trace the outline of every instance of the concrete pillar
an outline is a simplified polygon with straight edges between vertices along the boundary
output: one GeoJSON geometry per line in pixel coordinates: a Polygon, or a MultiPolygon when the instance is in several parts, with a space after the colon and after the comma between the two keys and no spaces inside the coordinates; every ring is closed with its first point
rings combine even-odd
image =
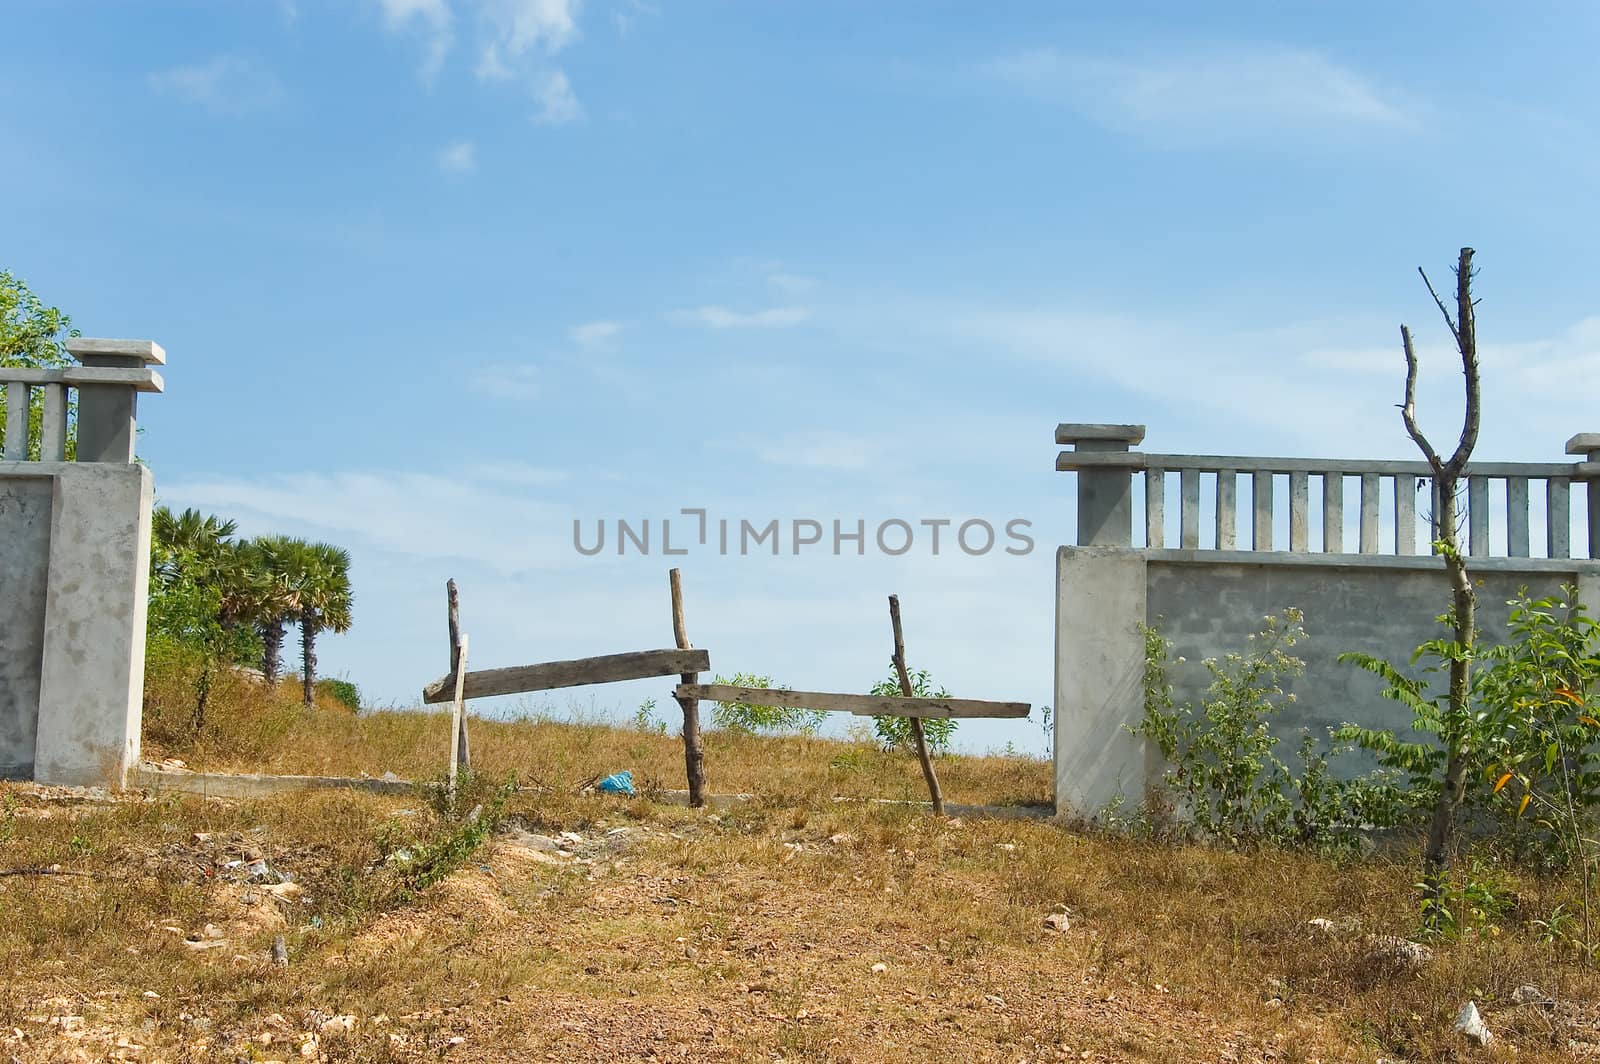
{"type": "MultiPolygon", "coordinates": [[[[76,382],[78,397],[76,457],[79,462],[129,463],[133,461],[136,432],[136,406],[138,390],[160,390],[158,381],[154,387],[138,387],[130,383],[90,383],[76,382]]],[[[165,363],[164,349],[150,341],[140,341],[77,338],[67,341],[67,350],[87,369],[140,370],[165,363]]]]}
{"type": "MultiPolygon", "coordinates": [[[[1587,502],[1588,558],[1600,560],[1600,477],[1591,476],[1587,481],[1587,502]]],[[[1600,463],[1600,433],[1585,433],[1575,435],[1566,442],[1566,454],[1582,456],[1587,463],[1600,463]]]]}
{"type": "Polygon", "coordinates": [[[1146,740],[1129,734],[1126,727],[1139,724],[1143,717],[1144,638],[1139,628],[1146,620],[1146,563],[1143,552],[1126,548],[1061,547],[1057,559],[1057,584],[1055,710],[1055,797],[1057,813],[1094,817],[1120,798],[1131,811],[1142,802],[1154,769],[1146,740]]]}
{"type": "Polygon", "coordinates": [[[147,467],[138,464],[64,463],[55,472],[33,776],[39,783],[122,787],[139,757],[145,650],[153,478],[147,467]]]}
{"type": "MultiPolygon", "coordinates": [[[[1131,468],[1081,470],[1077,474],[1077,546],[1128,547],[1132,546],[1132,521],[1133,505],[1131,468]]],[[[1056,444],[1072,445],[1077,452],[1127,452],[1143,440],[1146,428],[1141,425],[1061,424],[1056,428],[1056,444]]]]}

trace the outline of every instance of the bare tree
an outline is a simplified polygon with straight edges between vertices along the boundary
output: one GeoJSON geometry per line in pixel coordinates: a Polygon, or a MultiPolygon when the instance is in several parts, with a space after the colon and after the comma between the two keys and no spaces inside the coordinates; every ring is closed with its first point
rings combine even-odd
{"type": "Polygon", "coordinates": [[[1460,543],[1457,503],[1459,485],[1479,433],[1481,400],[1479,362],[1476,345],[1474,303],[1471,293],[1473,248],[1461,248],[1456,270],[1456,311],[1454,317],[1420,266],[1419,272],[1456,341],[1465,379],[1465,407],[1463,424],[1456,447],[1448,458],[1443,460],[1417,425],[1414,402],[1419,365],[1408,326],[1400,326],[1407,371],[1402,414],[1405,428],[1430,465],[1435,482],[1435,541],[1446,566],[1452,593],[1452,608],[1448,616],[1454,635],[1450,664],[1449,709],[1441,735],[1447,749],[1445,774],[1431,818],[1423,855],[1425,891],[1435,901],[1443,890],[1443,875],[1449,863],[1458,812],[1463,799],[1470,751],[1466,748],[1471,718],[1471,676],[1475,638],[1475,596],[1460,543]]]}

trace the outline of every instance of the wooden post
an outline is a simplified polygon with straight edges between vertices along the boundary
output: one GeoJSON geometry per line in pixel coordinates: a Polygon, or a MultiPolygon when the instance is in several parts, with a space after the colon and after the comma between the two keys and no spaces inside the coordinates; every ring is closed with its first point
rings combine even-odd
{"type": "MultiPolygon", "coordinates": [[[[943,817],[944,809],[940,786],[931,760],[921,719],[916,717],[910,717],[910,725],[917,752],[929,791],[934,815],[943,817]]],[[[906,697],[914,697],[915,693],[906,664],[901,620],[897,595],[890,594],[889,605],[894,641],[893,663],[897,671],[902,693],[906,697]]]]}
{"type": "Polygon", "coordinates": [[[457,647],[457,661],[450,737],[450,755],[447,773],[447,791],[452,808],[456,798],[458,773],[465,732],[464,698],[465,666],[468,656],[468,636],[461,634],[457,647]]]}
{"type": "MultiPolygon", "coordinates": [[[[457,676],[461,671],[461,640],[458,611],[458,592],[456,582],[452,579],[447,580],[447,602],[450,651],[450,673],[457,676]]],[[[458,726],[458,764],[462,767],[470,769],[471,757],[464,712],[458,726]]],[[[461,690],[458,682],[457,691],[461,690]]]]}
{"type": "MultiPolygon", "coordinates": [[[[699,724],[699,699],[691,697],[675,697],[683,713],[683,737],[690,806],[699,808],[705,804],[703,754],[699,724]]],[[[674,567],[669,573],[672,620],[676,645],[681,650],[691,649],[686,632],[680,570],[674,567]]],[[[681,681],[686,684],[698,683],[698,673],[681,673],[681,681]]]]}

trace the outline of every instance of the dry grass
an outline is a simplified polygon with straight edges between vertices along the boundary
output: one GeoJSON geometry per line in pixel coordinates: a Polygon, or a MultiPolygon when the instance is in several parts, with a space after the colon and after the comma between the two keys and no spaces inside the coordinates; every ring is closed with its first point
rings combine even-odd
{"type": "MultiPolygon", "coordinates": [[[[915,763],[828,741],[720,739],[708,754],[719,789],[761,791],[762,797],[720,813],[574,793],[571,784],[619,766],[665,777],[678,766],[674,741],[604,727],[528,723],[479,726],[480,786],[506,768],[550,786],[515,796],[507,812],[517,829],[581,835],[570,857],[553,857],[497,837],[451,875],[412,898],[392,852],[431,853],[461,837],[461,824],[432,810],[429,801],[329,793],[240,802],[168,797],[93,803],[64,801],[36,788],[0,785],[0,869],[39,868],[84,874],[0,876],[0,1060],[531,1060],[1100,1061],[1569,1060],[1599,1038],[1592,1006],[1600,986],[1594,967],[1540,940],[1534,921],[1570,895],[1570,883],[1532,879],[1507,884],[1517,901],[1495,931],[1435,945],[1435,958],[1414,972],[1372,962],[1363,936],[1415,930],[1410,856],[1342,864],[1291,852],[1236,853],[1071,831],[1045,820],[936,820],[914,806],[829,801],[835,793],[918,794],[915,763]],[[296,880],[300,894],[276,899],[228,865],[258,854],[296,880]],[[1478,1001],[1498,1038],[1487,1051],[1468,1046],[1449,1026],[1466,999],[1478,1001]],[[1511,1004],[1514,988],[1532,982],[1567,1002],[1557,1010],[1511,1004]],[[1311,917],[1357,918],[1360,931],[1326,936],[1306,927],[1311,917]],[[1054,934],[1041,921],[1059,903],[1071,908],[1071,928],[1054,934]],[[268,952],[276,934],[287,938],[290,965],[274,967],[268,952]],[[864,767],[828,767],[853,750],[864,767]]],[[[200,741],[172,747],[200,766],[427,775],[446,734],[440,715],[313,713],[230,697],[200,741]],[[285,712],[289,726],[246,716],[247,711],[285,712]]],[[[953,757],[944,763],[949,789],[967,800],[1037,798],[1049,787],[1038,762],[953,757]]]]}
{"type": "MultiPolygon", "coordinates": [[[[206,729],[194,736],[182,677],[163,676],[147,685],[146,758],[178,757],[197,770],[357,776],[390,773],[420,781],[440,776],[448,756],[449,724],[446,712],[382,711],[353,714],[331,703],[306,712],[292,683],[271,694],[240,676],[221,677],[206,729]]],[[[703,736],[709,789],[721,793],[749,793],[801,803],[843,796],[925,801],[927,792],[914,757],[884,754],[875,742],[795,737],[776,739],[710,731],[703,736]]],[[[532,784],[570,792],[598,776],[628,768],[646,790],[686,786],[680,738],[613,726],[532,718],[515,721],[473,720],[470,728],[474,769],[499,780],[511,773],[532,784]]],[[[1051,766],[1038,758],[950,755],[939,760],[940,780],[948,802],[976,804],[1048,804],[1052,797],[1051,766]]]]}
{"type": "MultiPolygon", "coordinates": [[[[1406,933],[1413,925],[1408,866],[1375,861],[1345,867],[1295,854],[1240,855],[1068,832],[1049,822],[937,820],[904,807],[851,803],[815,806],[755,801],[722,815],[597,797],[521,796],[509,812],[517,823],[541,832],[578,831],[590,863],[534,859],[527,850],[498,842],[408,906],[373,885],[383,852],[436,839],[450,828],[419,803],[339,794],[232,803],[188,798],[70,807],[14,786],[0,867],[52,865],[98,877],[26,876],[0,879],[1,1050],[26,1061],[114,1055],[120,1037],[128,1059],[290,1059],[329,1016],[354,1015],[354,1030],[320,1035],[311,1055],[330,1060],[935,1060],[1342,1060],[1571,1059],[1566,1043],[1589,1028],[1508,1001],[1515,986],[1530,982],[1581,1003],[1600,991],[1594,970],[1536,941],[1514,913],[1499,936],[1438,945],[1436,958],[1415,975],[1367,962],[1360,934],[1335,939],[1307,931],[1311,916],[1357,916],[1369,931],[1406,933]],[[305,893],[280,903],[228,882],[226,863],[250,849],[297,878],[305,893]],[[1470,1050],[1448,1029],[1456,1008],[1475,997],[1500,1036],[1496,1050],[1470,1050]],[[227,946],[197,952],[182,941],[212,923],[227,946]],[[1041,919],[1058,902],[1074,911],[1066,934],[1046,932],[1041,919]],[[286,970],[267,961],[273,935],[290,941],[286,970]]],[[[1530,882],[1523,897],[1530,913],[1549,900],[1530,882]]]]}

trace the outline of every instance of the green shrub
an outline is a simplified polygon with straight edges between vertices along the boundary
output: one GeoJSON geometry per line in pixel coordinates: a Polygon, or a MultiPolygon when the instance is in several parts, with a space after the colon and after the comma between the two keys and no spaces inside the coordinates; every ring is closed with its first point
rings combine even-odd
{"type": "Polygon", "coordinates": [[[1171,643],[1152,628],[1144,628],[1146,645],[1144,718],[1132,731],[1155,742],[1170,767],[1162,780],[1192,832],[1208,840],[1237,845],[1271,843],[1342,849],[1358,845],[1361,830],[1382,807],[1383,792],[1374,790],[1372,781],[1339,781],[1329,772],[1328,757],[1335,751],[1322,749],[1309,733],[1304,733],[1297,754],[1298,774],[1276,754],[1279,740],[1270,730],[1270,721],[1295,699],[1281,685],[1304,670],[1304,662],[1289,651],[1305,637],[1302,612],[1291,607],[1265,619],[1263,630],[1249,636],[1249,650],[1202,662],[1212,679],[1200,706],[1176,705],[1167,671],[1185,659],[1170,659],[1171,643]]]}
{"type": "Polygon", "coordinates": [[[334,678],[321,678],[316,681],[315,686],[316,693],[346,707],[353,712],[359,712],[362,707],[361,695],[357,685],[349,680],[334,678]]]}
{"type": "MultiPolygon", "coordinates": [[[[1585,858],[1587,839],[1600,806],[1600,723],[1594,701],[1600,690],[1600,623],[1589,617],[1570,586],[1563,595],[1533,600],[1524,592],[1511,602],[1505,644],[1476,650],[1479,667],[1474,672],[1468,728],[1461,747],[1469,760],[1463,804],[1487,815],[1500,842],[1518,859],[1564,867],[1585,858]]],[[[1444,690],[1431,698],[1427,678],[1412,678],[1385,660],[1363,654],[1347,654],[1340,657],[1384,679],[1384,696],[1405,705],[1412,713],[1411,731],[1421,738],[1404,740],[1391,730],[1343,726],[1334,735],[1372,752],[1382,765],[1404,775],[1403,803],[1419,817],[1434,806],[1444,773],[1445,750],[1439,738],[1449,698],[1444,690]]],[[[1452,640],[1424,642],[1410,657],[1413,665],[1427,657],[1424,673],[1447,673],[1452,657],[1462,652],[1452,640]]]]}
{"type": "MultiPolygon", "coordinates": [[[[815,735],[826,718],[825,712],[798,708],[758,705],[740,702],[724,703],[718,702],[713,705],[712,716],[714,728],[749,735],[760,734],[790,734],[815,735]]],[[[720,685],[788,690],[784,687],[775,687],[771,677],[737,673],[729,680],[716,676],[714,683],[720,685]]]]}
{"type": "MultiPolygon", "coordinates": [[[[887,750],[910,749],[914,747],[910,718],[886,716],[874,717],[874,731],[887,750]]],[[[922,721],[925,740],[931,752],[946,752],[959,721],[949,718],[926,718],[922,721]]],[[[914,697],[929,698],[950,698],[950,693],[941,686],[936,689],[928,670],[909,671],[914,697]]],[[[875,684],[869,693],[881,697],[903,697],[903,691],[896,670],[886,679],[875,684]]]]}

